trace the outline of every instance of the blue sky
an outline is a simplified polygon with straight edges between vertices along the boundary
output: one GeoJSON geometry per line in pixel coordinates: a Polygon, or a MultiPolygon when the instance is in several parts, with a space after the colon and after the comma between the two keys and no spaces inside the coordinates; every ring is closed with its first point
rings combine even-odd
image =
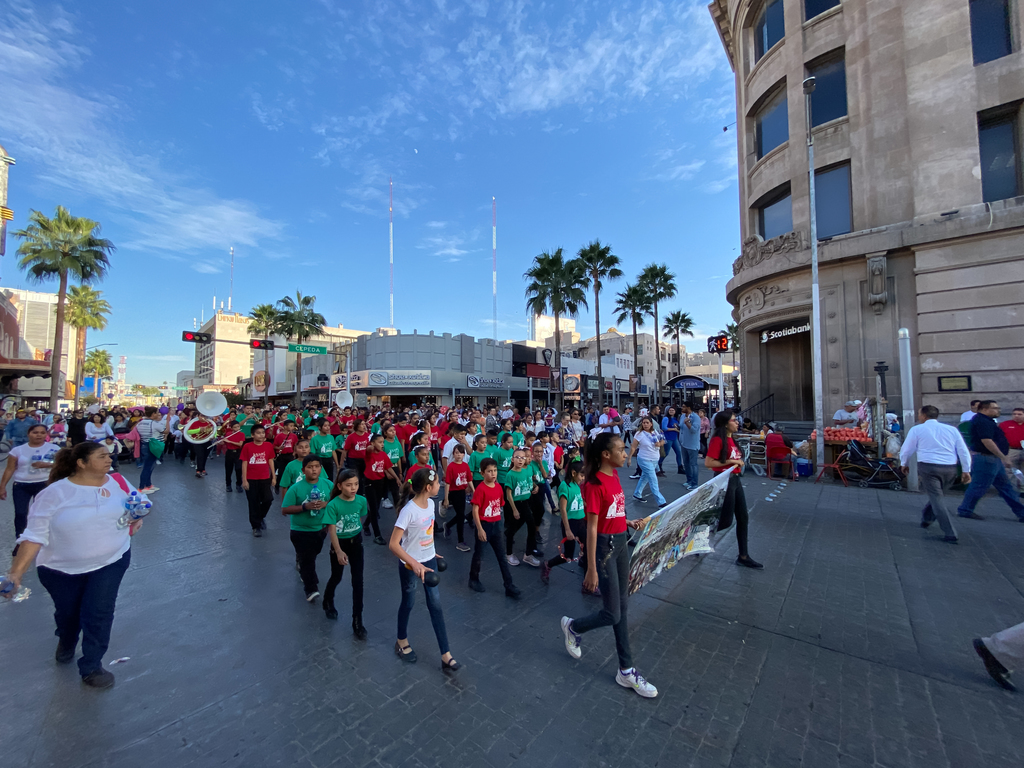
{"type": "MultiPolygon", "coordinates": [[[[735,138],[733,80],[705,2],[496,2],[485,0],[238,2],[155,4],[91,2],[88,8],[13,0],[0,13],[0,142],[18,162],[11,168],[9,202],[19,229],[31,207],[50,214],[58,203],[98,221],[117,248],[109,278],[100,286],[115,309],[107,332],[90,335],[90,343],[117,342],[111,354],[128,356],[129,381],[155,383],[191,366],[193,349],[180,342],[180,330],[228,295],[228,248],[235,246],[234,304],[238,311],[300,290],[317,295],[317,306],[330,323],[368,330],[388,324],[388,177],[395,179],[395,324],[399,329],[491,335],[491,197],[498,203],[499,337],[523,338],[526,331],[522,275],[536,254],[561,246],[570,254],[595,237],[612,245],[630,279],[650,261],[666,262],[678,275],[679,296],[664,308],[690,311],[699,330],[696,346],[731,319],[723,291],[739,248],[735,138]]],[[[25,288],[9,238],[1,284],[25,288]]],[[[610,307],[625,279],[605,290],[603,307],[610,307]]],[[[593,316],[585,312],[578,323],[592,334],[593,316]]]]}

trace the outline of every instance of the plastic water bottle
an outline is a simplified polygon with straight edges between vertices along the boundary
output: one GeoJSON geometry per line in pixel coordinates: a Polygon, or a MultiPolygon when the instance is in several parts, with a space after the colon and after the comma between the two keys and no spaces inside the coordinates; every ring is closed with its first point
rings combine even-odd
{"type": "MultiPolygon", "coordinates": [[[[307,502],[313,503],[318,502],[322,499],[322,495],[318,487],[314,486],[308,495],[307,502]]],[[[307,511],[311,514],[315,516],[320,514],[321,510],[319,509],[311,509],[307,511]]]]}
{"type": "Polygon", "coordinates": [[[132,491],[124,503],[125,512],[121,516],[118,521],[118,528],[121,529],[127,528],[130,524],[144,517],[149,514],[152,508],[151,502],[136,491],[132,491]]]}
{"type": "Polygon", "coordinates": [[[31,592],[30,588],[23,586],[16,592],[13,590],[15,585],[13,581],[6,577],[0,581],[0,597],[11,600],[16,603],[22,602],[30,596],[31,592]]]}

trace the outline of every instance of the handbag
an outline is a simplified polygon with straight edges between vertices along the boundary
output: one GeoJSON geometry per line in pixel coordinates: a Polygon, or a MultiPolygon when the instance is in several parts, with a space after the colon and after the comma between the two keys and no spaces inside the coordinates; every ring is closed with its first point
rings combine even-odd
{"type": "Polygon", "coordinates": [[[153,455],[155,459],[159,460],[165,451],[166,445],[164,441],[156,438],[150,438],[148,444],[149,452],[153,455]]]}

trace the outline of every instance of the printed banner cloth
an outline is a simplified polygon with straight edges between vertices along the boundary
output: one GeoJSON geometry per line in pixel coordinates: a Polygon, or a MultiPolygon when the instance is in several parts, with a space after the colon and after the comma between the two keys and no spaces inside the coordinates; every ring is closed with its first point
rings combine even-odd
{"type": "Polygon", "coordinates": [[[629,576],[629,595],[634,593],[666,570],[671,568],[688,555],[712,553],[711,537],[717,529],[729,473],[723,472],[691,492],[669,504],[651,519],[643,530],[631,558],[629,576]]]}

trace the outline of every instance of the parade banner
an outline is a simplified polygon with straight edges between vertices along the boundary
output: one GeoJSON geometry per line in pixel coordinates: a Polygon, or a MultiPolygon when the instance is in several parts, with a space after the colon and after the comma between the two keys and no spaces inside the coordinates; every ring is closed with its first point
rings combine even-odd
{"type": "Polygon", "coordinates": [[[710,553],[714,551],[710,540],[717,528],[730,473],[723,472],[684,496],[674,501],[652,517],[643,530],[631,558],[629,574],[629,594],[632,594],[689,555],[710,553]]]}

